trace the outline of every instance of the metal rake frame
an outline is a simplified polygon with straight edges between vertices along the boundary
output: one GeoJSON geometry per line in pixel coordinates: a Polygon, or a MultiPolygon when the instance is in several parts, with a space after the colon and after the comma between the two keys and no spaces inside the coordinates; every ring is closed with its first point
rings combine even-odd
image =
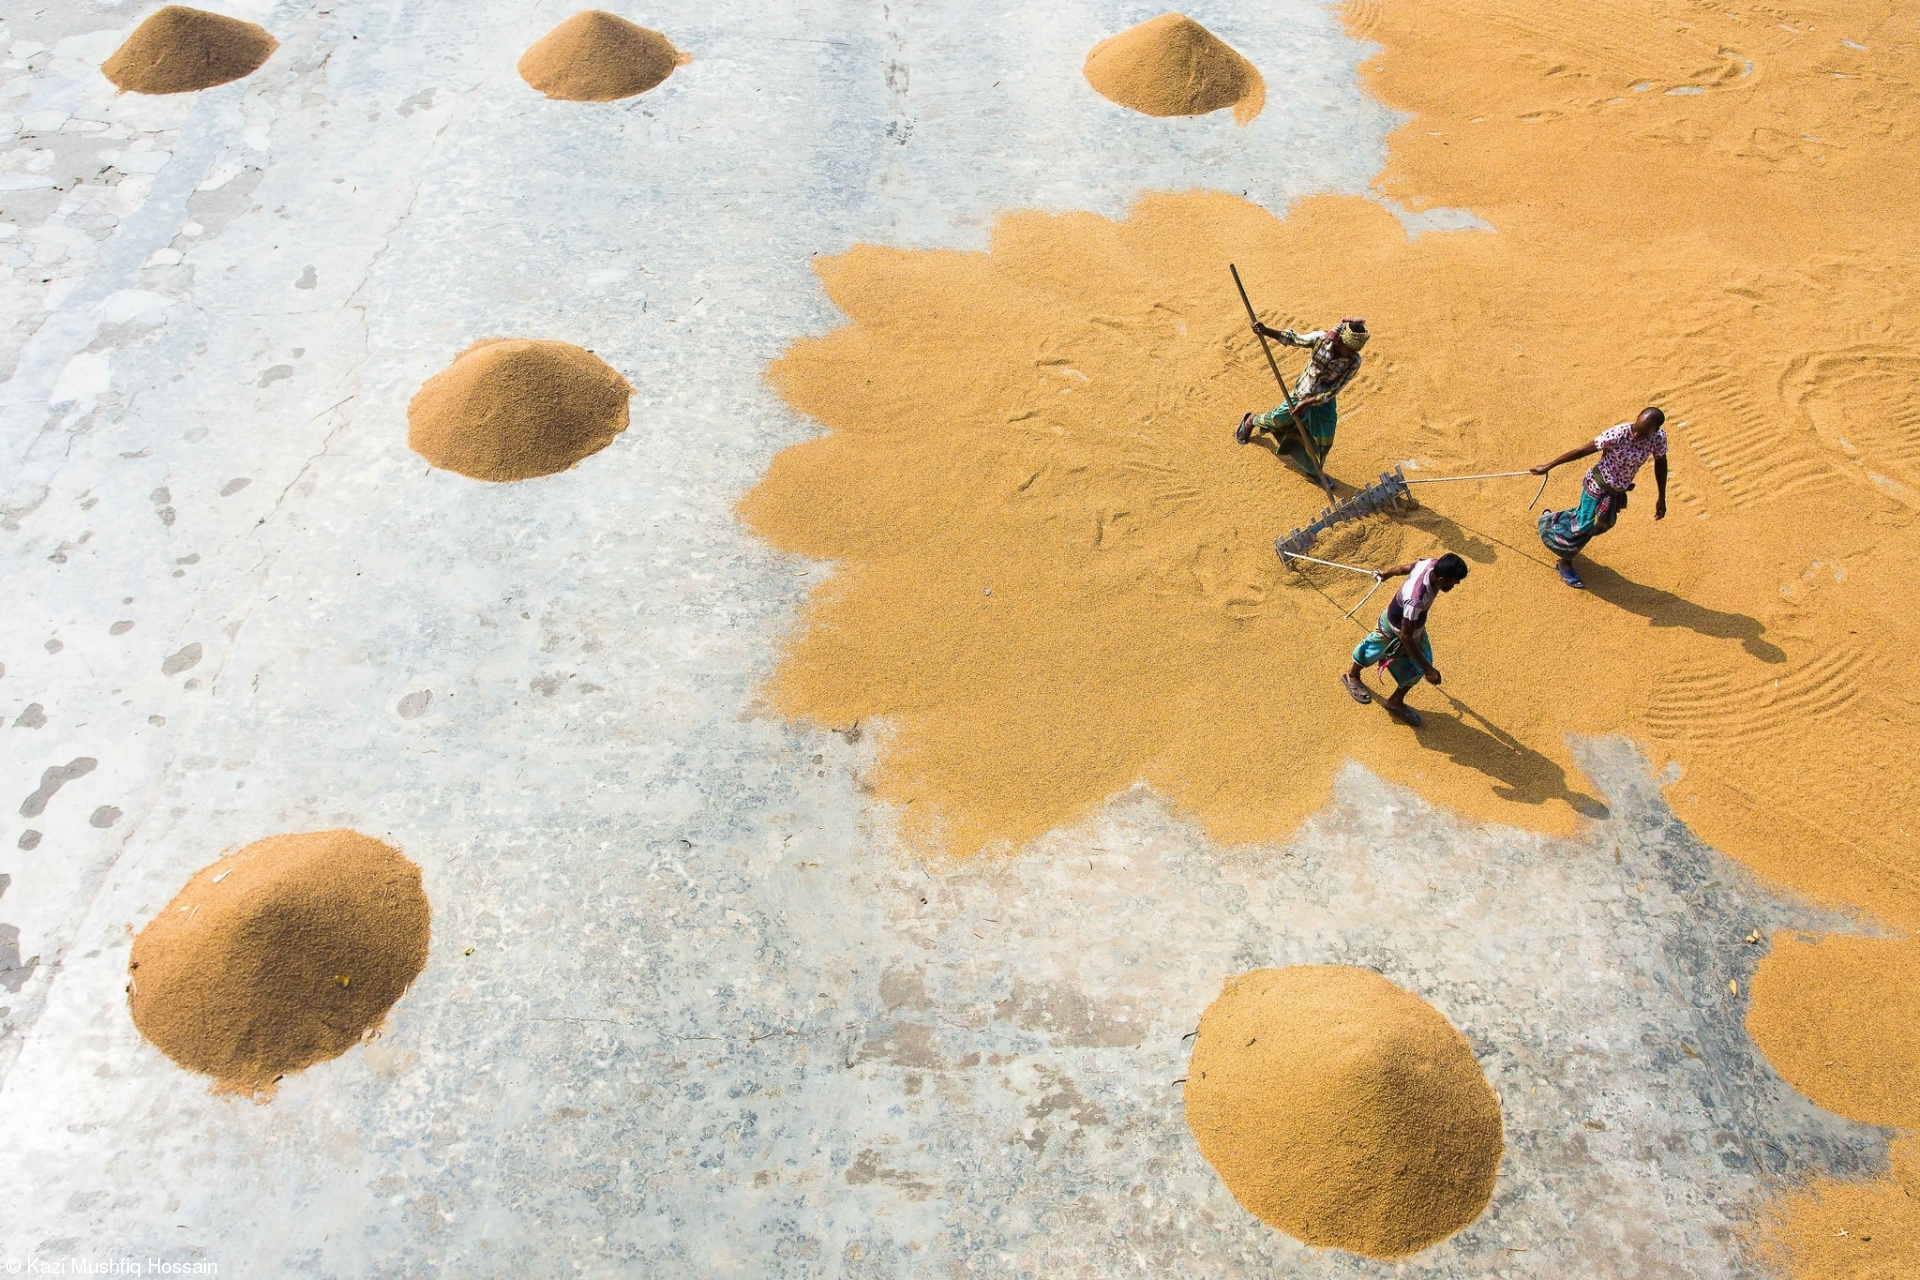
{"type": "Polygon", "coordinates": [[[1328,508],[1306,526],[1296,528],[1275,541],[1275,548],[1282,561],[1290,567],[1295,556],[1303,556],[1312,548],[1320,534],[1336,526],[1386,511],[1398,510],[1411,499],[1411,492],[1402,468],[1397,466],[1391,472],[1383,472],[1378,480],[1328,508]]]}

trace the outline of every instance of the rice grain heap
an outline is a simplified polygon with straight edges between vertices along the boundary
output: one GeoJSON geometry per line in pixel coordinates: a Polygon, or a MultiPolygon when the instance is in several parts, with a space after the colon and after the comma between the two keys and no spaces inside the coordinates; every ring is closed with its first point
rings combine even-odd
{"type": "Polygon", "coordinates": [[[516,66],[524,81],[551,99],[603,102],[634,96],[650,90],[666,80],[675,68],[692,60],[677,50],[665,35],[598,9],[573,14],[528,48],[516,66]]]}
{"type": "Polygon", "coordinates": [[[1823,1108],[1861,1123],[1920,1130],[1920,1056],[1913,1048],[1920,1032],[1920,941],[1842,935],[1803,941],[1783,932],[1773,937],[1770,951],[1753,973],[1746,1027],[1773,1066],[1799,1090],[1823,1108]]]}
{"type": "Polygon", "coordinates": [[[102,74],[121,90],[156,95],[197,91],[245,77],[263,65],[279,45],[274,36],[257,24],[189,7],[168,5],[149,15],[101,66],[102,74]]]}
{"type": "Polygon", "coordinates": [[[181,1067],[215,1077],[218,1092],[269,1095],[279,1077],[341,1054],[374,1028],[425,965],[431,916],[418,867],[392,847],[349,829],[266,837],[202,869],[139,934],[132,949],[128,987],[131,1015],[141,1034],[181,1067]]]}
{"type": "Polygon", "coordinates": [[[1920,1138],[1905,1136],[1890,1145],[1888,1177],[1870,1182],[1820,1176],[1778,1198],[1761,1216],[1751,1250],[1769,1274],[1804,1280],[1899,1280],[1920,1275],[1920,1138]]]}
{"type": "Polygon", "coordinates": [[[564,342],[522,339],[485,339],[463,350],[449,367],[426,382],[408,405],[409,446],[434,466],[493,483],[520,480],[562,472],[608,445],[628,424],[631,387],[622,376],[587,350],[564,342]]]}
{"type": "Polygon", "coordinates": [[[1155,117],[1203,115],[1232,106],[1236,122],[1244,125],[1256,117],[1264,106],[1265,85],[1256,67],[1201,25],[1181,14],[1167,13],[1134,26],[1095,45],[1082,68],[1087,82],[1101,95],[1122,106],[1155,117]]]}
{"type": "Polygon", "coordinates": [[[1201,1151],[1243,1208],[1305,1243],[1380,1258],[1399,1257],[1431,1246],[1475,1220],[1490,1200],[1504,1145],[1500,1109],[1463,1036],[1431,1006],[1371,971],[1341,965],[1255,970],[1229,981],[1202,1017],[1185,1088],[1186,1115],[1201,1151]]]}

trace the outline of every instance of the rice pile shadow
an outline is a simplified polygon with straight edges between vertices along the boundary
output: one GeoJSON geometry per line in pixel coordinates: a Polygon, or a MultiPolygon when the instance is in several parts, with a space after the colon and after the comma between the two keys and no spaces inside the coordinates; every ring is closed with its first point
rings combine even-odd
{"type": "Polygon", "coordinates": [[[1237,124],[1247,124],[1261,112],[1265,98],[1264,78],[1248,60],[1197,22],[1179,13],[1167,13],[1137,25],[1098,43],[1087,57],[1082,71],[1089,85],[1114,103],[1153,117],[1197,116],[1232,107],[1237,124]]]}
{"type": "Polygon", "coordinates": [[[663,83],[676,68],[692,60],[677,49],[665,35],[598,9],[573,14],[528,48],[516,66],[525,82],[553,100],[607,102],[641,94],[663,83]]]}
{"type": "Polygon", "coordinates": [[[426,382],[408,405],[409,446],[435,467],[490,482],[523,480],[565,471],[608,445],[628,424],[631,387],[622,376],[589,351],[565,342],[523,339],[485,339],[463,350],[449,367],[426,382]]]}
{"type": "Polygon", "coordinates": [[[430,911],[418,868],[397,850],[364,834],[340,829],[264,838],[200,870],[136,938],[129,963],[129,1006],[138,1031],[177,1065],[215,1078],[217,1092],[269,1097],[280,1077],[342,1054],[376,1026],[425,965],[430,935],[430,911]]]}
{"type": "Polygon", "coordinates": [[[1464,1038],[1440,1012],[1373,971],[1344,966],[1296,966],[1252,971],[1229,981],[1202,1017],[1185,1088],[1185,1114],[1200,1149],[1239,1203],[1258,1218],[1309,1245],[1342,1249],[1374,1258],[1398,1258],[1431,1246],[1473,1222],[1490,1201],[1505,1142],[1499,1104],[1464,1038]]]}
{"type": "Polygon", "coordinates": [[[274,36],[257,24],[189,7],[169,4],[147,17],[101,66],[102,74],[121,90],[155,96],[197,91],[246,77],[266,62],[279,45],[274,36]]]}

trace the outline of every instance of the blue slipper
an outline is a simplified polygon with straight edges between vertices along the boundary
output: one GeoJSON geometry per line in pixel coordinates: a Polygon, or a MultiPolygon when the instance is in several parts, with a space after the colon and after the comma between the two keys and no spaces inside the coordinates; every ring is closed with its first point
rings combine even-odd
{"type": "Polygon", "coordinates": [[[1569,587],[1575,589],[1584,589],[1584,583],[1571,567],[1561,564],[1556,566],[1556,570],[1561,580],[1569,587]]]}
{"type": "Polygon", "coordinates": [[[1252,413],[1246,413],[1235,432],[1235,437],[1238,444],[1244,445],[1249,442],[1252,431],[1252,413]]]}

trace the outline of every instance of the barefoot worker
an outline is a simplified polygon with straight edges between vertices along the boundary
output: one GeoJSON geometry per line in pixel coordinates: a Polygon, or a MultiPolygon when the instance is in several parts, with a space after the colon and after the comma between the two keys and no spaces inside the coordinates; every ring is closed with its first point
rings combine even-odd
{"type": "Polygon", "coordinates": [[[1380,572],[1383,580],[1405,575],[1409,580],[1394,594],[1373,631],[1353,650],[1350,670],[1342,676],[1343,685],[1356,701],[1365,704],[1374,700],[1361,678],[1364,665],[1377,665],[1393,678],[1396,686],[1383,705],[1394,718],[1417,728],[1422,721],[1418,713],[1404,705],[1406,692],[1422,678],[1438,686],[1442,676],[1432,664],[1432,648],[1426,632],[1426,619],[1437,592],[1450,591],[1468,575],[1468,567],[1459,555],[1449,552],[1437,558],[1422,560],[1380,572]]]}
{"type": "Polygon", "coordinates": [[[1282,453],[1291,457],[1298,468],[1315,478],[1334,441],[1338,415],[1336,397],[1356,373],[1361,363],[1360,352],[1370,337],[1364,319],[1343,319],[1335,329],[1298,334],[1291,330],[1274,330],[1255,320],[1256,333],[1286,345],[1311,349],[1307,365],[1297,379],[1294,391],[1295,411],[1316,456],[1307,458],[1298,433],[1292,429],[1293,416],[1284,404],[1257,416],[1251,413],[1244,415],[1236,431],[1236,440],[1244,446],[1256,430],[1272,432],[1282,453]]]}
{"type": "Polygon", "coordinates": [[[1631,423],[1617,424],[1589,443],[1530,469],[1533,474],[1545,475],[1557,466],[1598,453],[1602,456],[1583,479],[1581,499],[1577,507],[1559,511],[1544,511],[1538,519],[1538,533],[1544,545],[1559,557],[1555,568],[1566,585],[1579,590],[1585,586],[1573,567],[1573,558],[1596,536],[1612,528],[1626,505],[1638,470],[1651,456],[1659,491],[1654,514],[1655,521],[1665,518],[1668,471],[1668,440],[1663,428],[1664,412],[1649,406],[1631,423]]]}

